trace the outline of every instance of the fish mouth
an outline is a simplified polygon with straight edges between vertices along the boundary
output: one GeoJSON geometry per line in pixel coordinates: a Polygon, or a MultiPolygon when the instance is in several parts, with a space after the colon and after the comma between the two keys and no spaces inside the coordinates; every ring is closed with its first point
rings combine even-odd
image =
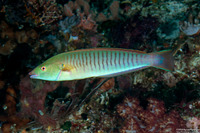
{"type": "Polygon", "coordinates": [[[29,74],[31,79],[32,77],[33,79],[37,77],[38,75],[33,72],[30,72],[29,74]]]}

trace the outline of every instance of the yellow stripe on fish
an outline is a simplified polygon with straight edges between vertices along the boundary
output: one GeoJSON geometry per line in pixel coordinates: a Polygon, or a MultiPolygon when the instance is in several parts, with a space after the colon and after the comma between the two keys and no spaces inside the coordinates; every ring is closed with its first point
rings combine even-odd
{"type": "Polygon", "coordinates": [[[155,67],[166,70],[173,70],[174,66],[174,62],[171,50],[158,52],[154,53],[145,53],[141,51],[125,49],[111,48],[98,48],[94,49],[86,49],[73,51],[59,54],[50,58],[29,73],[31,78],[35,79],[39,79],[51,81],[56,81],[75,80],[88,78],[95,77],[111,77],[120,75],[143,69],[149,67],[155,67]]]}

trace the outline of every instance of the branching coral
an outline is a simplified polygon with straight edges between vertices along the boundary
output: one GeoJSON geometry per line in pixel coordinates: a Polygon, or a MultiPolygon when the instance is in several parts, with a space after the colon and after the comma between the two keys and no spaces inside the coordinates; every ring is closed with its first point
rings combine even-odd
{"type": "Polygon", "coordinates": [[[35,24],[38,26],[42,26],[44,25],[46,26],[56,21],[57,20],[62,18],[62,10],[61,6],[57,5],[56,0],[47,0],[49,1],[43,0],[38,1],[36,0],[29,0],[31,1],[27,1],[25,7],[26,5],[26,9],[28,13],[27,16],[33,17],[31,18],[35,20],[35,24]]]}

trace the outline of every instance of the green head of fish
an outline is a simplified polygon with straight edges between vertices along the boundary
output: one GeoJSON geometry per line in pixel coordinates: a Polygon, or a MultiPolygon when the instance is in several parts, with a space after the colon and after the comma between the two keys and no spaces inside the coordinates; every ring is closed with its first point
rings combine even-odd
{"type": "Polygon", "coordinates": [[[57,81],[58,78],[61,71],[61,66],[62,64],[54,59],[52,58],[49,59],[43,63],[38,66],[29,73],[30,77],[30,78],[34,79],[38,79],[50,81],[57,81]]]}

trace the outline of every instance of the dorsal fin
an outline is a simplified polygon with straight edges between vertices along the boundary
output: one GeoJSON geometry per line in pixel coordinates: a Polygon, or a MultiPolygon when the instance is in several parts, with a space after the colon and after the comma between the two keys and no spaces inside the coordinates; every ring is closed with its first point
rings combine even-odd
{"type": "MultiPolygon", "coordinates": [[[[147,52],[142,51],[129,49],[115,48],[92,48],[90,49],[81,49],[73,51],[69,51],[71,52],[75,52],[88,51],[98,51],[100,50],[103,51],[101,50],[106,51],[121,51],[130,52],[139,53],[143,54],[147,52]]],[[[68,51],[67,53],[69,53],[68,51]]]]}

